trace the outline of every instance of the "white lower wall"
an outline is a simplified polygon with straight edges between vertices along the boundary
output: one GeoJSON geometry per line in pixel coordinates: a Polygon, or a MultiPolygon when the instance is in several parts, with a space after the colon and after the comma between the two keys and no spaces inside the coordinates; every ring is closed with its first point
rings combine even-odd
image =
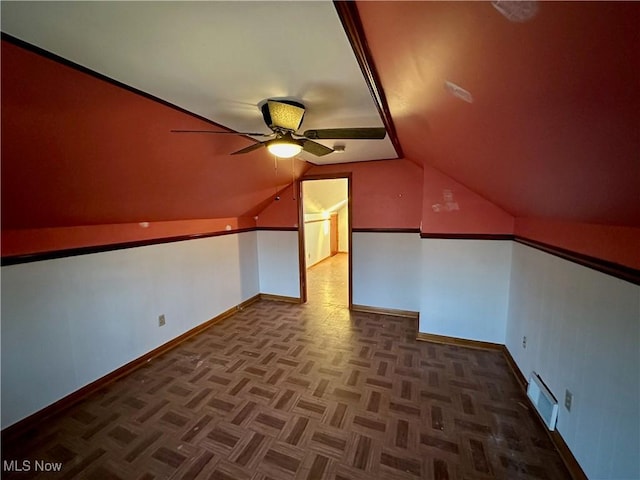
{"type": "Polygon", "coordinates": [[[257,244],[259,263],[259,285],[261,293],[291,297],[300,298],[299,256],[298,237],[298,231],[280,231],[262,230],[257,232],[258,236],[257,244]]]}
{"type": "MultiPolygon", "coordinates": [[[[422,239],[416,233],[353,233],[353,300],[355,304],[420,312],[420,332],[506,344],[525,378],[535,369],[561,402],[558,429],[590,479],[640,479],[640,287],[511,241],[422,239]],[[567,412],[562,405],[565,388],[574,393],[572,411],[567,412]],[[527,335],[527,349],[522,348],[522,336],[527,335]]],[[[298,231],[259,231],[2,267],[2,429],[42,408],[260,292],[299,298],[298,231]],[[160,329],[156,321],[159,314],[166,314],[167,324],[160,329]]]]}
{"type": "Polygon", "coordinates": [[[557,428],[588,477],[594,479],[640,479],[640,286],[636,285],[556,257],[516,242],[514,247],[506,345],[522,373],[527,377],[535,370],[543,379],[560,403],[557,428]],[[572,391],[573,401],[570,413],[564,406],[565,389],[572,391]],[[527,335],[527,348],[522,348],[522,338],[527,335]]]}
{"type": "Polygon", "coordinates": [[[1,343],[2,429],[52,403],[259,293],[257,247],[257,231],[209,238],[157,245],[2,267],[2,334],[1,343]],[[166,314],[166,326],[158,327],[159,314],[166,314]]]}
{"type": "Polygon", "coordinates": [[[338,211],[338,248],[339,252],[345,252],[345,253],[349,251],[349,231],[348,210],[348,206],[345,206],[338,211]]]}
{"type": "Polygon", "coordinates": [[[304,226],[304,230],[306,261],[306,267],[308,268],[325,259],[330,256],[330,220],[327,219],[319,221],[317,220],[309,222],[305,222],[304,226]]]}
{"type": "Polygon", "coordinates": [[[399,310],[418,311],[420,306],[420,256],[421,240],[418,233],[394,233],[352,232],[352,279],[353,289],[352,300],[354,304],[399,310]]]}
{"type": "Polygon", "coordinates": [[[420,314],[419,331],[427,333],[502,344],[505,342],[512,245],[512,241],[457,239],[421,239],[421,267],[420,314]]]}

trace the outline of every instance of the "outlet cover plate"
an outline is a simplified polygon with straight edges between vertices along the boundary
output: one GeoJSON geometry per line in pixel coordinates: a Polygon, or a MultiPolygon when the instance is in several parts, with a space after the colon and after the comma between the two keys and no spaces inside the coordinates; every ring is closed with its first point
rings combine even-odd
{"type": "Polygon", "coordinates": [[[564,404],[567,411],[570,411],[571,410],[573,395],[569,390],[566,390],[565,395],[565,399],[564,404]]]}

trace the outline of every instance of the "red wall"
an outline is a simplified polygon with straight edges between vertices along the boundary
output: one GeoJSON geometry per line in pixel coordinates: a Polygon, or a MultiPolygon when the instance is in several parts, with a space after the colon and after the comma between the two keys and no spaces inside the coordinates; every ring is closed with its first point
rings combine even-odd
{"type": "Polygon", "coordinates": [[[224,228],[227,218],[252,217],[261,210],[274,191],[287,185],[293,176],[298,177],[306,166],[302,161],[286,162],[279,176],[275,176],[273,158],[264,151],[233,157],[228,154],[251,143],[244,137],[230,135],[183,135],[171,133],[171,129],[223,130],[219,126],[200,120],[178,110],[3,40],[2,44],[2,110],[1,175],[3,255],[19,250],[69,248],[76,245],[118,243],[124,240],[144,240],[155,231],[162,237],[164,228],[138,229],[139,221],[164,226],[170,237],[180,225],[185,229],[178,234],[186,235],[201,232],[200,219],[221,219],[224,228]],[[63,229],[53,235],[54,228],[63,229]]]}
{"type": "Polygon", "coordinates": [[[640,269],[640,228],[557,221],[547,219],[517,218],[515,224],[515,234],[519,236],[594,257],[634,268],[640,269]]]}
{"type": "MultiPolygon", "coordinates": [[[[320,175],[346,173],[352,174],[352,204],[353,228],[422,228],[422,232],[438,234],[513,234],[513,217],[457,182],[429,167],[422,168],[407,159],[320,166],[314,166],[307,171],[305,175],[320,175]],[[451,192],[458,209],[452,210],[444,198],[447,192],[451,192]]],[[[296,195],[290,187],[280,197],[280,201],[271,203],[258,217],[258,226],[283,227],[297,226],[298,219],[296,195]]]]}
{"type": "MultiPolygon", "coordinates": [[[[304,175],[323,175],[349,173],[352,175],[352,228],[419,228],[422,197],[422,171],[419,166],[406,160],[386,160],[319,166],[312,166],[304,175]]],[[[284,227],[297,226],[298,220],[297,200],[293,200],[293,191],[290,189],[282,193],[280,202],[274,202],[258,215],[258,226],[269,227],[284,227]]]]}
{"type": "Polygon", "coordinates": [[[307,164],[301,161],[287,162],[279,176],[274,175],[273,159],[264,150],[232,158],[229,153],[249,145],[247,138],[230,135],[182,135],[170,133],[171,129],[222,130],[220,126],[202,121],[178,110],[3,40],[2,44],[2,128],[1,159],[2,255],[7,256],[55,250],[225,231],[226,225],[242,228],[255,226],[254,216],[270,201],[275,190],[285,187],[292,177],[300,176],[307,164]],[[139,228],[139,222],[150,222],[150,228],[139,228]]]}
{"type": "MultiPolygon", "coordinates": [[[[208,128],[212,126],[183,113],[6,42],[2,40],[2,256],[223,231],[228,224],[235,228],[298,226],[297,194],[282,175],[275,179],[272,158],[259,152],[237,158],[227,154],[248,144],[246,139],[227,136],[180,137],[169,133],[170,128],[208,128]],[[141,228],[138,222],[150,222],[150,228],[141,228]],[[274,201],[276,189],[281,188],[279,201],[274,201]]],[[[451,178],[413,158],[310,167],[302,161],[295,162],[294,178],[307,169],[308,174],[352,173],[352,211],[354,228],[422,229],[426,234],[514,234],[636,268],[640,267],[640,229],[518,217],[514,231],[514,217],[451,178]]]]}
{"type": "Polygon", "coordinates": [[[511,215],[449,177],[426,165],[424,171],[422,218],[422,232],[432,234],[513,234],[513,220],[511,215]]]}
{"type": "Polygon", "coordinates": [[[258,227],[264,227],[287,228],[298,227],[298,199],[297,184],[287,186],[287,188],[273,195],[263,211],[260,212],[256,218],[256,223],[258,227]],[[275,200],[277,195],[280,200],[275,200]]]}
{"type": "Polygon", "coordinates": [[[117,224],[31,229],[2,230],[2,256],[5,257],[86,247],[107,245],[186,236],[194,236],[256,227],[252,217],[229,218],[159,222],[117,224]]]}

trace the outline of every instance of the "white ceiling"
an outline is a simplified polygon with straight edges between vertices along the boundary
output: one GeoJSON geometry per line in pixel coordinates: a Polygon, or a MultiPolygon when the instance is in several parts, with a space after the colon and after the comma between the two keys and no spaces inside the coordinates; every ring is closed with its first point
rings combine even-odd
{"type": "Polygon", "coordinates": [[[313,213],[324,213],[337,211],[347,204],[348,198],[348,182],[346,178],[340,178],[338,179],[310,180],[302,181],[302,193],[304,213],[308,214],[313,213]]]}
{"type": "MultiPolygon", "coordinates": [[[[237,131],[269,133],[257,105],[266,98],[285,97],[302,101],[307,109],[301,131],[308,129],[346,127],[377,127],[383,124],[334,7],[331,1],[191,2],[11,2],[3,1],[1,5],[2,31],[95,71],[237,131]]],[[[321,141],[326,145],[345,144],[346,152],[317,157],[304,153],[300,157],[318,164],[398,158],[388,135],[384,140],[321,141]]]]}

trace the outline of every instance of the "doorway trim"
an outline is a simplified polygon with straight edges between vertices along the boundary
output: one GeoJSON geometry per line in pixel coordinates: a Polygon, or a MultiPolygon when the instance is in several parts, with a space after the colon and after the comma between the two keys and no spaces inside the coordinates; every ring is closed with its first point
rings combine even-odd
{"type": "Polygon", "coordinates": [[[353,253],[352,230],[352,192],[351,188],[352,178],[352,172],[345,172],[343,173],[331,173],[325,174],[305,175],[297,180],[298,193],[298,226],[299,269],[300,291],[300,299],[301,303],[307,303],[307,289],[305,243],[304,230],[304,207],[303,202],[304,191],[303,182],[310,180],[347,179],[347,199],[348,243],[349,247],[348,252],[348,309],[352,310],[353,304],[352,281],[352,261],[353,253]]]}

